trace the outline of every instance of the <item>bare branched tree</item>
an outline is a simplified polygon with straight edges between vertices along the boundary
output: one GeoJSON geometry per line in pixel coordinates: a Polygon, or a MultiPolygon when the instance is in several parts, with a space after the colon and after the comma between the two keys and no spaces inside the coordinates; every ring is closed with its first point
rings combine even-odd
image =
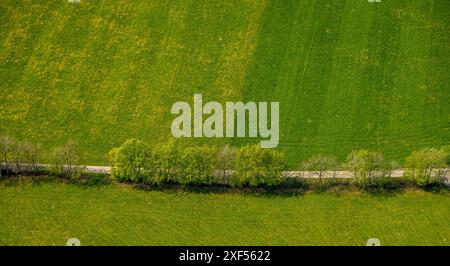
{"type": "Polygon", "coordinates": [[[79,172],[79,168],[78,166],[79,162],[79,158],[77,149],[76,148],[76,144],[72,141],[68,141],[65,145],[54,148],[52,153],[53,169],[55,173],[63,177],[72,178],[75,174],[79,172]]]}
{"type": "Polygon", "coordinates": [[[24,162],[26,162],[27,167],[27,171],[30,173],[37,173],[38,171],[38,153],[40,149],[40,145],[36,145],[29,142],[23,142],[22,145],[22,149],[24,162]]]}
{"type": "MultiPolygon", "coordinates": [[[[330,170],[336,171],[337,161],[336,157],[329,155],[318,154],[311,157],[305,161],[302,162],[300,167],[302,168],[301,170],[305,171],[309,171],[311,172],[319,178],[319,183],[323,182],[322,181],[322,178],[325,177],[327,171],[332,171],[330,170]]],[[[334,173],[333,176],[335,175],[334,173]]]]}
{"type": "Polygon", "coordinates": [[[9,174],[9,163],[8,156],[13,148],[15,141],[12,137],[6,136],[1,136],[0,139],[0,151],[2,155],[2,158],[5,164],[7,174],[9,174]]]}
{"type": "Polygon", "coordinates": [[[20,141],[15,141],[13,145],[12,151],[13,153],[13,158],[15,166],[15,170],[17,174],[21,172],[21,166],[23,151],[23,143],[20,141]]]}

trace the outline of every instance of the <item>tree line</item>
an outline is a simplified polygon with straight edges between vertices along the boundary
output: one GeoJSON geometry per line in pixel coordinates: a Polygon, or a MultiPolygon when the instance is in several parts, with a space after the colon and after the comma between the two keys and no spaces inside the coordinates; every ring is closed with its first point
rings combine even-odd
{"type": "Polygon", "coordinates": [[[6,175],[15,174],[26,174],[35,175],[44,173],[67,178],[75,178],[81,176],[84,168],[79,165],[79,153],[75,142],[69,141],[63,145],[53,148],[50,152],[50,154],[46,153],[40,144],[36,144],[26,141],[21,141],[9,136],[0,136],[0,148],[1,158],[0,163],[2,163],[4,167],[0,167],[0,176],[6,173],[6,175]],[[46,168],[39,162],[47,161],[51,162],[46,168]]]}
{"type": "MultiPolygon", "coordinates": [[[[40,149],[40,145],[36,145],[32,143],[24,141],[19,141],[11,137],[7,136],[0,136],[0,143],[1,161],[4,165],[5,170],[6,174],[18,173],[23,171],[36,172],[38,171],[38,156],[40,149]]],[[[0,175],[3,173],[0,171],[0,175]]]]}
{"type": "MultiPolygon", "coordinates": [[[[258,145],[250,145],[236,148],[227,145],[222,148],[207,146],[181,148],[173,141],[161,146],[155,147],[141,140],[132,139],[126,141],[119,147],[112,149],[109,154],[112,168],[111,175],[121,181],[140,182],[155,185],[167,182],[172,183],[201,185],[220,184],[227,184],[238,187],[249,186],[272,186],[280,184],[286,180],[287,163],[283,153],[272,149],[263,149],[258,145]]],[[[299,163],[298,170],[302,170],[303,178],[307,174],[318,179],[319,185],[323,182],[323,178],[329,177],[330,171],[335,178],[338,169],[351,172],[353,182],[358,186],[363,188],[367,186],[380,184],[391,178],[392,172],[402,166],[399,162],[386,160],[381,152],[361,149],[352,151],[343,162],[339,162],[335,156],[320,154],[314,155],[299,163]]],[[[408,177],[417,185],[440,184],[445,182],[450,159],[450,145],[439,149],[433,148],[425,148],[411,153],[405,160],[403,167],[405,169],[404,176],[408,177]]]]}
{"type": "Polygon", "coordinates": [[[262,149],[258,145],[246,146],[239,148],[227,146],[221,149],[208,146],[188,147],[180,148],[173,140],[162,146],[154,147],[143,141],[130,138],[119,147],[112,149],[109,153],[111,164],[111,175],[121,181],[141,182],[153,185],[157,185],[166,182],[193,185],[207,185],[227,182],[234,186],[246,186],[275,185],[282,182],[285,165],[283,154],[272,149],[262,149]]]}
{"type": "MultiPolygon", "coordinates": [[[[156,185],[164,183],[173,183],[189,185],[200,185],[225,184],[240,187],[274,186],[280,184],[286,180],[286,172],[288,165],[282,152],[271,149],[263,149],[258,145],[249,145],[241,147],[233,147],[226,145],[222,148],[211,146],[184,147],[172,139],[161,145],[152,145],[144,141],[130,138],[118,147],[112,149],[108,154],[111,164],[111,176],[120,181],[135,182],[156,185]]],[[[301,177],[315,177],[320,185],[325,177],[336,177],[337,170],[350,171],[354,183],[360,187],[376,184],[389,180],[393,171],[401,166],[405,170],[404,176],[410,178],[414,183],[422,186],[434,183],[443,183],[446,179],[448,167],[450,163],[450,145],[439,148],[426,148],[415,151],[405,158],[403,165],[395,161],[386,160],[381,152],[362,149],[352,151],[342,163],[334,155],[318,154],[300,162],[296,170],[301,171],[301,177]]],[[[1,136],[0,141],[0,149],[4,173],[9,174],[27,173],[36,174],[43,169],[38,160],[44,160],[43,151],[40,145],[17,140],[8,136],[1,136]]],[[[80,165],[80,155],[75,142],[69,140],[66,144],[53,148],[46,160],[51,163],[46,169],[52,175],[67,178],[77,178],[83,175],[83,169],[80,165]]]]}

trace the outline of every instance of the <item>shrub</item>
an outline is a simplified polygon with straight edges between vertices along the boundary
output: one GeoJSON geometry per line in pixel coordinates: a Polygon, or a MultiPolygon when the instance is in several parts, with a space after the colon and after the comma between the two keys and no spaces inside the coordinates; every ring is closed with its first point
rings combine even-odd
{"type": "Polygon", "coordinates": [[[102,173],[91,173],[87,175],[86,176],[85,178],[80,180],[80,184],[87,186],[100,186],[110,184],[110,180],[109,180],[107,175],[102,173]]]}
{"type": "Polygon", "coordinates": [[[348,156],[346,161],[345,166],[353,172],[354,179],[358,186],[364,187],[369,184],[373,184],[376,179],[378,172],[383,172],[384,158],[381,153],[373,151],[365,150],[357,150],[351,152],[348,156]]]}
{"type": "Polygon", "coordinates": [[[217,165],[216,170],[221,170],[220,173],[220,177],[225,181],[226,178],[230,176],[230,170],[232,170],[236,153],[236,148],[226,145],[220,150],[219,151],[217,155],[217,165]]]}
{"type": "Polygon", "coordinates": [[[158,177],[161,181],[170,182],[174,182],[178,181],[178,175],[180,171],[179,169],[180,165],[180,159],[181,153],[179,148],[176,142],[172,139],[167,143],[160,146],[156,149],[156,154],[158,162],[158,166],[157,173],[158,177]]]}
{"type": "Polygon", "coordinates": [[[445,176],[445,172],[444,168],[448,167],[447,166],[446,161],[448,154],[442,149],[439,150],[434,148],[427,148],[416,151],[414,151],[406,158],[405,162],[406,174],[412,177],[413,181],[418,181],[417,185],[422,185],[429,184],[434,182],[443,183],[445,176]]]}
{"type": "Polygon", "coordinates": [[[424,178],[420,177],[416,179],[416,184],[420,187],[425,187],[430,184],[429,183],[425,178],[424,178]]]}
{"type": "Polygon", "coordinates": [[[246,185],[253,186],[257,186],[261,185],[272,186],[279,184],[283,181],[283,171],[285,167],[285,163],[283,154],[273,150],[260,148],[259,145],[253,145],[251,146],[245,146],[238,149],[236,153],[234,167],[234,171],[232,179],[232,184],[241,187],[246,185]]]}
{"type": "Polygon", "coordinates": [[[158,175],[158,158],[151,148],[146,142],[135,139],[129,139],[123,143],[120,147],[112,149],[109,153],[112,168],[111,169],[111,175],[121,181],[145,182],[151,184],[159,184],[161,181],[158,175]]]}
{"type": "Polygon", "coordinates": [[[181,155],[180,166],[181,174],[180,172],[179,182],[182,184],[191,184],[198,185],[211,184],[214,179],[214,168],[216,164],[215,157],[216,153],[215,149],[205,146],[200,147],[191,147],[184,149],[181,155]]]}

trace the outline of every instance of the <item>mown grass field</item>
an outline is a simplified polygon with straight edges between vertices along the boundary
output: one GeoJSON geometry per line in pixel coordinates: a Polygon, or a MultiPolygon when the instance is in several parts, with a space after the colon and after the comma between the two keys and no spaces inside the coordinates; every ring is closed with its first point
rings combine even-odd
{"type": "MultiPolygon", "coordinates": [[[[205,101],[280,101],[280,149],[285,151],[293,166],[300,160],[318,152],[335,154],[342,159],[351,150],[361,148],[379,149],[392,159],[402,160],[411,150],[427,146],[439,146],[450,142],[449,34],[450,2],[446,0],[395,0],[370,3],[366,0],[340,1],[317,0],[291,1],[196,1],[137,0],[99,1],[83,0],[79,5],[61,1],[1,0],[0,5],[0,132],[42,144],[48,149],[72,139],[78,142],[87,164],[107,164],[106,152],[129,138],[135,137],[155,143],[170,138],[171,105],[178,101],[192,101],[193,93],[202,93],[205,101]]],[[[203,142],[215,144],[231,141],[237,145],[255,141],[248,139],[192,139],[187,142],[193,145],[203,142]]]]}
{"type": "Polygon", "coordinates": [[[87,187],[58,183],[14,183],[2,182],[0,186],[0,245],[65,245],[67,239],[75,237],[80,239],[82,245],[365,245],[369,238],[375,237],[380,239],[382,245],[450,245],[449,215],[450,198],[447,193],[441,194],[419,191],[412,191],[388,196],[313,194],[307,194],[302,196],[260,195],[231,193],[219,194],[212,193],[141,191],[122,185],[110,185],[98,187],[87,187]]]}

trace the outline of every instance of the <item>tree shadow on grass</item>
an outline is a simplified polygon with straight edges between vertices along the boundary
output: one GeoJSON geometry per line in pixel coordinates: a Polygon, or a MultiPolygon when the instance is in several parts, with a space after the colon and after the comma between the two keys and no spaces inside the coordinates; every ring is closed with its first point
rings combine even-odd
{"type": "Polygon", "coordinates": [[[143,191],[157,191],[169,193],[185,193],[185,192],[201,194],[232,194],[249,195],[265,197],[278,197],[280,196],[287,197],[303,195],[308,191],[308,187],[303,183],[292,184],[294,183],[287,184],[285,183],[275,186],[243,187],[239,188],[228,185],[182,185],[174,183],[166,183],[155,186],[141,183],[136,184],[132,184],[135,189],[143,191]]]}
{"type": "Polygon", "coordinates": [[[400,179],[386,179],[380,180],[374,183],[369,184],[362,188],[362,191],[372,196],[383,197],[393,197],[397,195],[402,194],[411,189],[413,185],[410,180],[404,179],[398,178],[400,179]]]}
{"type": "Polygon", "coordinates": [[[396,196],[396,195],[405,193],[406,191],[415,190],[420,190],[431,193],[440,194],[447,194],[450,190],[445,184],[439,183],[431,183],[424,186],[419,186],[409,179],[401,178],[393,179],[379,183],[367,186],[363,189],[365,193],[375,196],[390,197],[396,196]]]}
{"type": "MultiPolygon", "coordinates": [[[[286,180],[281,184],[274,186],[244,187],[240,188],[227,185],[182,185],[175,183],[166,183],[156,186],[143,183],[122,182],[137,190],[146,191],[156,191],[175,194],[184,193],[211,194],[226,194],[249,195],[268,198],[275,197],[291,197],[302,196],[308,193],[325,194],[336,196],[344,196],[353,193],[360,193],[378,197],[392,197],[410,190],[421,190],[427,192],[438,194],[445,194],[450,192],[450,188],[442,184],[429,184],[425,186],[417,186],[411,180],[399,178],[386,180],[379,182],[367,185],[363,188],[359,187],[348,179],[332,179],[324,180],[295,178],[286,180]]],[[[36,176],[22,175],[3,175],[0,179],[0,185],[7,187],[28,184],[35,186],[53,183],[76,185],[81,188],[97,187],[110,185],[116,183],[109,175],[100,173],[84,175],[77,179],[66,179],[44,174],[36,176]]]]}
{"type": "Polygon", "coordinates": [[[3,176],[0,180],[0,184],[6,187],[12,187],[27,184],[29,184],[33,186],[37,186],[54,182],[54,178],[47,176],[39,176],[17,175],[8,175],[7,177],[3,176]]]}
{"type": "Polygon", "coordinates": [[[420,189],[427,192],[437,194],[445,194],[450,192],[450,187],[444,184],[440,183],[432,183],[422,186],[420,186],[420,189]]]}
{"type": "Polygon", "coordinates": [[[81,177],[77,179],[75,179],[69,180],[69,183],[85,188],[90,187],[97,187],[106,186],[112,184],[113,182],[112,178],[107,174],[103,173],[88,173],[90,174],[86,174],[81,177]]]}
{"type": "Polygon", "coordinates": [[[90,173],[81,177],[76,179],[72,179],[59,177],[45,173],[40,174],[28,175],[19,174],[21,175],[13,174],[7,175],[3,175],[0,179],[0,183],[4,186],[16,186],[25,184],[29,184],[33,186],[38,186],[46,184],[54,183],[76,185],[76,186],[85,188],[90,187],[96,187],[108,185],[113,183],[111,179],[108,175],[100,173],[90,173]]]}
{"type": "Polygon", "coordinates": [[[308,193],[325,194],[336,196],[345,196],[353,193],[362,194],[378,197],[394,197],[407,191],[413,189],[421,189],[428,192],[437,193],[445,193],[450,190],[444,186],[430,186],[426,188],[420,188],[416,186],[409,179],[393,179],[379,180],[375,183],[367,184],[362,188],[353,183],[350,179],[330,179],[326,180],[308,179],[296,178],[298,179],[289,179],[282,183],[276,186],[242,187],[241,188],[228,185],[182,185],[175,183],[166,183],[158,185],[150,185],[142,183],[127,183],[137,190],[146,191],[156,191],[175,194],[184,193],[211,194],[229,194],[248,195],[271,198],[272,197],[291,197],[302,196],[308,193]]]}

